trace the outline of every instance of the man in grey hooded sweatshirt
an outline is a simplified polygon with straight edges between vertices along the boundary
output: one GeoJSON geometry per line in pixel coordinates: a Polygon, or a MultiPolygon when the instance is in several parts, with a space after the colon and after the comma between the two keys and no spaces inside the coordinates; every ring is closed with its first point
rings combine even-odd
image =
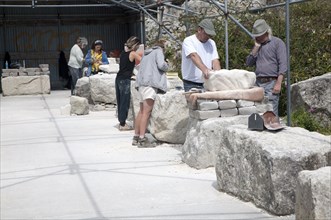
{"type": "Polygon", "coordinates": [[[146,50],[145,51],[140,64],[139,72],[137,76],[136,83],[139,93],[140,109],[138,114],[135,120],[135,136],[134,134],[132,145],[138,145],[138,147],[152,147],[148,140],[145,136],[145,132],[147,127],[150,115],[153,108],[155,98],[158,91],[165,93],[167,90],[167,83],[166,72],[168,69],[168,65],[165,59],[163,51],[165,42],[164,40],[160,40],[155,43],[153,47],[146,50]]]}

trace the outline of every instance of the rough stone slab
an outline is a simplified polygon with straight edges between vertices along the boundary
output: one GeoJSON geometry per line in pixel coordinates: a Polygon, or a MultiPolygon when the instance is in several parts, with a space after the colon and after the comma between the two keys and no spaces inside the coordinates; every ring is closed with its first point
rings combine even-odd
{"type": "Polygon", "coordinates": [[[303,108],[308,112],[322,125],[326,128],[331,127],[331,95],[330,97],[331,91],[331,71],[329,73],[296,83],[291,86],[292,111],[299,110],[297,109],[303,108]]]}
{"type": "Polygon", "coordinates": [[[13,69],[2,69],[2,73],[9,73],[13,71],[13,69]]]}
{"type": "Polygon", "coordinates": [[[88,100],[86,98],[75,96],[71,96],[70,99],[71,110],[71,114],[81,115],[85,115],[89,113],[89,107],[88,100]]]}
{"type": "Polygon", "coordinates": [[[98,74],[89,77],[90,81],[91,98],[94,103],[99,103],[97,102],[106,103],[111,103],[116,104],[116,99],[115,82],[116,74],[98,74]]]}
{"type": "Polygon", "coordinates": [[[30,76],[35,76],[36,75],[35,72],[27,72],[27,75],[30,76]]]}
{"type": "Polygon", "coordinates": [[[236,104],[237,105],[235,100],[222,100],[218,102],[219,108],[219,109],[223,110],[228,109],[236,108],[236,104]]]}
{"type": "Polygon", "coordinates": [[[250,115],[254,113],[258,113],[257,112],[256,106],[249,106],[251,107],[246,107],[238,108],[239,114],[240,115],[250,115]]]}
{"type": "Polygon", "coordinates": [[[221,117],[228,117],[237,116],[238,114],[238,110],[237,108],[233,108],[231,109],[225,109],[220,111],[221,117]]]}
{"type": "Polygon", "coordinates": [[[3,96],[16,95],[22,95],[43,94],[50,94],[50,80],[48,75],[43,75],[45,76],[26,76],[8,77],[2,78],[2,86],[3,96]]]}
{"type": "Polygon", "coordinates": [[[245,107],[249,107],[254,106],[254,102],[253,101],[241,100],[237,100],[237,106],[238,108],[245,107]]]}
{"type": "Polygon", "coordinates": [[[216,118],[220,117],[220,110],[216,109],[218,110],[199,111],[201,110],[191,110],[190,108],[190,117],[200,120],[205,120],[211,118],[216,118]]]}
{"type": "Polygon", "coordinates": [[[226,127],[233,124],[246,124],[247,127],[248,120],[248,116],[234,116],[236,117],[214,118],[201,121],[197,119],[190,118],[186,139],[184,144],[182,148],[182,160],[188,165],[197,169],[203,169],[209,167],[215,166],[218,148],[223,140],[221,138],[221,134],[226,127]]]}
{"type": "Polygon", "coordinates": [[[225,69],[220,69],[222,70],[212,71],[210,72],[209,79],[205,80],[204,85],[205,89],[208,91],[222,91],[231,90],[244,89],[248,89],[254,86],[256,80],[256,76],[254,72],[250,72],[246,70],[236,69],[229,70],[225,69]]]}
{"type": "Polygon", "coordinates": [[[62,106],[60,108],[61,115],[70,115],[71,111],[71,105],[70,104],[66,104],[68,105],[62,106]]]}
{"type": "Polygon", "coordinates": [[[208,110],[214,110],[218,109],[218,103],[215,101],[207,101],[199,100],[197,101],[198,109],[199,110],[205,111],[208,110]]]}
{"type": "Polygon", "coordinates": [[[260,132],[248,130],[246,125],[232,125],[225,129],[220,138],[220,146],[218,149],[216,166],[217,180],[220,190],[235,195],[246,201],[251,201],[259,207],[277,215],[286,215],[294,213],[295,201],[295,191],[297,184],[298,173],[303,170],[314,170],[331,164],[331,145],[330,136],[325,136],[315,132],[310,132],[302,128],[294,127],[288,127],[279,132],[272,132],[264,131],[260,132]]]}
{"type": "Polygon", "coordinates": [[[300,172],[298,178],[298,184],[296,190],[296,204],[295,208],[296,220],[304,220],[308,219],[310,220],[331,219],[331,167],[329,166],[312,171],[305,170],[300,172]]]}
{"type": "Polygon", "coordinates": [[[8,77],[10,74],[10,72],[2,72],[2,75],[0,76],[4,77],[8,77]]]}
{"type": "Polygon", "coordinates": [[[87,98],[90,104],[94,102],[92,101],[91,96],[90,81],[89,79],[91,78],[87,77],[83,77],[79,79],[78,78],[75,88],[75,92],[76,96],[83,97],[87,98]]]}
{"type": "Polygon", "coordinates": [[[172,90],[163,95],[157,95],[154,104],[149,123],[148,129],[150,132],[157,140],[169,143],[178,144],[184,144],[185,140],[189,118],[189,111],[186,100],[181,91],[172,90]]]}

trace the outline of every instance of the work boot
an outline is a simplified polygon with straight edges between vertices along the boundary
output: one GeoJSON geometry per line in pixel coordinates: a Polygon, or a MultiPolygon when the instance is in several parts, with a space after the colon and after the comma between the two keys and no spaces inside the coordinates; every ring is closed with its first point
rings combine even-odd
{"type": "Polygon", "coordinates": [[[139,138],[138,143],[138,148],[149,148],[156,147],[147,139],[149,138],[145,137],[143,138],[139,138]]]}
{"type": "Polygon", "coordinates": [[[132,142],[132,146],[137,146],[138,144],[139,136],[133,136],[132,142]]]}
{"type": "Polygon", "coordinates": [[[126,124],[123,126],[119,125],[119,129],[120,131],[124,131],[133,130],[133,128],[127,124],[126,124]]]}

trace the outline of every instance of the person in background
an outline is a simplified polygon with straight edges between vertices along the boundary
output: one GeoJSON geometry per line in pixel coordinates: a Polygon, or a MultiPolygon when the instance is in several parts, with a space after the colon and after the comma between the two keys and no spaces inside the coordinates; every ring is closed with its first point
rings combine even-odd
{"type": "Polygon", "coordinates": [[[135,62],[141,60],[141,57],[136,51],[138,48],[141,40],[134,36],[131,36],[126,42],[124,51],[121,52],[120,56],[119,71],[117,74],[115,81],[115,88],[116,92],[117,106],[119,126],[119,130],[122,131],[129,130],[134,129],[125,122],[127,118],[130,105],[131,93],[131,77],[133,74],[133,70],[135,66],[135,62]]]}
{"type": "Polygon", "coordinates": [[[147,137],[145,137],[145,133],[148,125],[150,116],[153,109],[155,97],[158,92],[165,93],[167,90],[167,83],[166,72],[168,69],[168,65],[165,60],[164,51],[165,40],[158,40],[154,45],[154,46],[144,51],[144,55],[140,63],[140,67],[139,72],[137,76],[136,85],[138,88],[140,105],[140,109],[138,114],[135,120],[135,133],[133,138],[132,145],[144,148],[145,147],[153,147],[153,145],[149,142],[147,137]]]}
{"type": "Polygon", "coordinates": [[[68,64],[69,69],[69,73],[71,77],[71,95],[75,95],[75,87],[78,79],[82,77],[82,67],[84,59],[83,49],[88,45],[88,42],[86,38],[84,37],[78,37],[76,41],[76,44],[71,48],[70,52],[70,56],[68,64]]]}
{"type": "Polygon", "coordinates": [[[69,76],[69,69],[67,61],[65,55],[64,51],[61,50],[60,53],[58,62],[59,74],[60,78],[65,81],[65,85],[64,87],[68,89],[71,89],[71,76],[69,76]]]}
{"type": "Polygon", "coordinates": [[[219,56],[217,50],[215,42],[210,38],[216,35],[215,31],[214,26],[211,20],[207,19],[203,19],[198,26],[197,32],[194,34],[185,38],[182,45],[182,60],[181,69],[183,78],[184,90],[188,91],[193,88],[203,89],[203,80],[202,76],[206,79],[208,79],[210,70],[220,70],[221,68],[219,60],[219,56]]]}
{"type": "Polygon", "coordinates": [[[99,71],[99,66],[105,64],[109,64],[106,52],[102,50],[104,49],[102,47],[103,43],[101,40],[97,40],[93,42],[93,43],[90,50],[87,53],[85,59],[85,61],[88,66],[87,76],[93,75],[98,73],[99,71]]]}
{"type": "Polygon", "coordinates": [[[257,19],[254,24],[252,33],[255,41],[255,43],[252,50],[246,58],[246,66],[256,66],[255,75],[256,73],[256,85],[264,88],[264,94],[268,97],[269,101],[273,106],[273,111],[277,117],[278,115],[279,96],[281,89],[281,84],[285,74],[287,71],[287,56],[285,43],[279,38],[272,36],[272,32],[271,29],[264,19],[257,19]]]}

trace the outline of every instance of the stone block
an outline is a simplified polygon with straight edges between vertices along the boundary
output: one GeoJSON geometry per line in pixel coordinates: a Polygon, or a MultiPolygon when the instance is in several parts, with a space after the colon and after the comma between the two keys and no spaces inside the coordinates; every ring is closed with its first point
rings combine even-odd
{"type": "Polygon", "coordinates": [[[305,170],[300,172],[298,178],[298,184],[296,190],[296,201],[295,210],[296,220],[304,220],[308,219],[310,220],[331,219],[331,167],[327,166],[313,171],[305,170]]]}
{"type": "Polygon", "coordinates": [[[295,200],[295,191],[297,184],[297,178],[300,171],[309,169],[314,170],[331,164],[331,146],[330,136],[325,136],[315,132],[310,132],[302,128],[294,127],[288,127],[276,133],[267,131],[254,131],[248,130],[246,125],[233,125],[226,128],[219,138],[220,142],[220,147],[218,148],[216,166],[217,181],[220,190],[234,195],[246,201],[250,201],[262,208],[276,215],[285,215],[294,214],[295,200]]]}
{"type": "Polygon", "coordinates": [[[197,102],[198,108],[198,110],[204,111],[209,110],[214,110],[218,109],[218,105],[217,101],[212,101],[198,100],[197,102]]]}
{"type": "Polygon", "coordinates": [[[209,167],[215,166],[217,155],[218,149],[220,146],[220,142],[222,142],[221,135],[225,128],[233,124],[245,124],[247,127],[248,117],[246,116],[237,116],[233,117],[221,117],[204,120],[202,121],[194,118],[190,118],[185,142],[182,148],[182,160],[188,165],[197,169],[203,169],[209,167]]]}
{"type": "Polygon", "coordinates": [[[249,106],[251,107],[246,107],[238,108],[239,114],[240,115],[250,115],[254,113],[258,113],[257,112],[256,106],[249,106]]]}
{"type": "Polygon", "coordinates": [[[254,106],[254,102],[253,101],[241,100],[237,100],[237,106],[238,108],[245,107],[249,107],[254,106]]]}
{"type": "Polygon", "coordinates": [[[268,96],[264,96],[263,100],[259,102],[255,101],[254,104],[255,106],[260,105],[268,104],[269,102],[268,96]]]}
{"type": "Polygon", "coordinates": [[[45,75],[46,76],[26,76],[8,77],[2,78],[2,88],[3,94],[4,96],[15,95],[23,95],[44,94],[50,94],[50,81],[49,76],[45,75]]]}
{"type": "Polygon", "coordinates": [[[268,111],[273,111],[273,107],[271,103],[267,104],[260,104],[255,106],[256,108],[257,113],[264,113],[268,111]]]}
{"type": "Polygon", "coordinates": [[[173,90],[163,95],[157,95],[154,104],[149,123],[148,129],[153,136],[158,140],[164,142],[175,144],[184,144],[185,140],[189,118],[189,111],[186,100],[181,91],[173,90]]]}
{"type": "Polygon", "coordinates": [[[25,68],[25,71],[28,72],[40,72],[40,68],[25,68]]]}
{"type": "Polygon", "coordinates": [[[88,100],[86,98],[75,96],[71,96],[70,99],[71,110],[71,114],[81,115],[85,115],[89,113],[89,107],[88,100]]]}
{"type": "Polygon", "coordinates": [[[236,104],[237,105],[235,100],[222,100],[218,102],[219,108],[219,109],[223,110],[227,109],[231,109],[236,108],[236,104]]]}
{"type": "Polygon", "coordinates": [[[21,76],[27,76],[27,73],[20,70],[19,69],[18,75],[21,76]]]}
{"type": "Polygon", "coordinates": [[[11,71],[9,74],[9,76],[14,76],[14,77],[18,76],[18,71],[11,71]]]}
{"type": "Polygon", "coordinates": [[[30,76],[35,76],[36,75],[35,72],[27,72],[27,75],[30,76]]]}
{"type": "Polygon", "coordinates": [[[204,85],[205,89],[208,91],[218,91],[233,90],[248,89],[254,86],[256,80],[256,76],[254,72],[250,72],[246,70],[234,69],[230,70],[224,69],[223,69],[215,71],[211,71],[210,75],[208,80],[205,80],[204,85]]]}
{"type": "Polygon", "coordinates": [[[218,110],[210,110],[206,111],[196,110],[191,110],[190,108],[190,117],[200,120],[205,120],[211,118],[216,118],[220,117],[220,110],[216,109],[218,110]]]}
{"type": "Polygon", "coordinates": [[[2,72],[2,75],[0,76],[4,77],[8,77],[10,74],[10,72],[2,72]]]}
{"type": "Polygon", "coordinates": [[[49,64],[39,64],[39,67],[42,68],[49,68],[49,64]]]}
{"type": "Polygon", "coordinates": [[[89,77],[90,88],[91,94],[91,98],[94,103],[111,103],[116,104],[116,100],[115,83],[116,74],[101,74],[103,75],[97,74],[99,75],[94,75],[89,77]]]}
{"type": "Polygon", "coordinates": [[[231,108],[233,109],[228,109],[220,110],[221,116],[222,117],[228,117],[237,116],[238,114],[238,109],[236,108],[231,108]]]}
{"type": "Polygon", "coordinates": [[[66,104],[68,105],[62,106],[60,108],[61,115],[70,115],[71,111],[71,105],[70,104],[66,104]]]}

